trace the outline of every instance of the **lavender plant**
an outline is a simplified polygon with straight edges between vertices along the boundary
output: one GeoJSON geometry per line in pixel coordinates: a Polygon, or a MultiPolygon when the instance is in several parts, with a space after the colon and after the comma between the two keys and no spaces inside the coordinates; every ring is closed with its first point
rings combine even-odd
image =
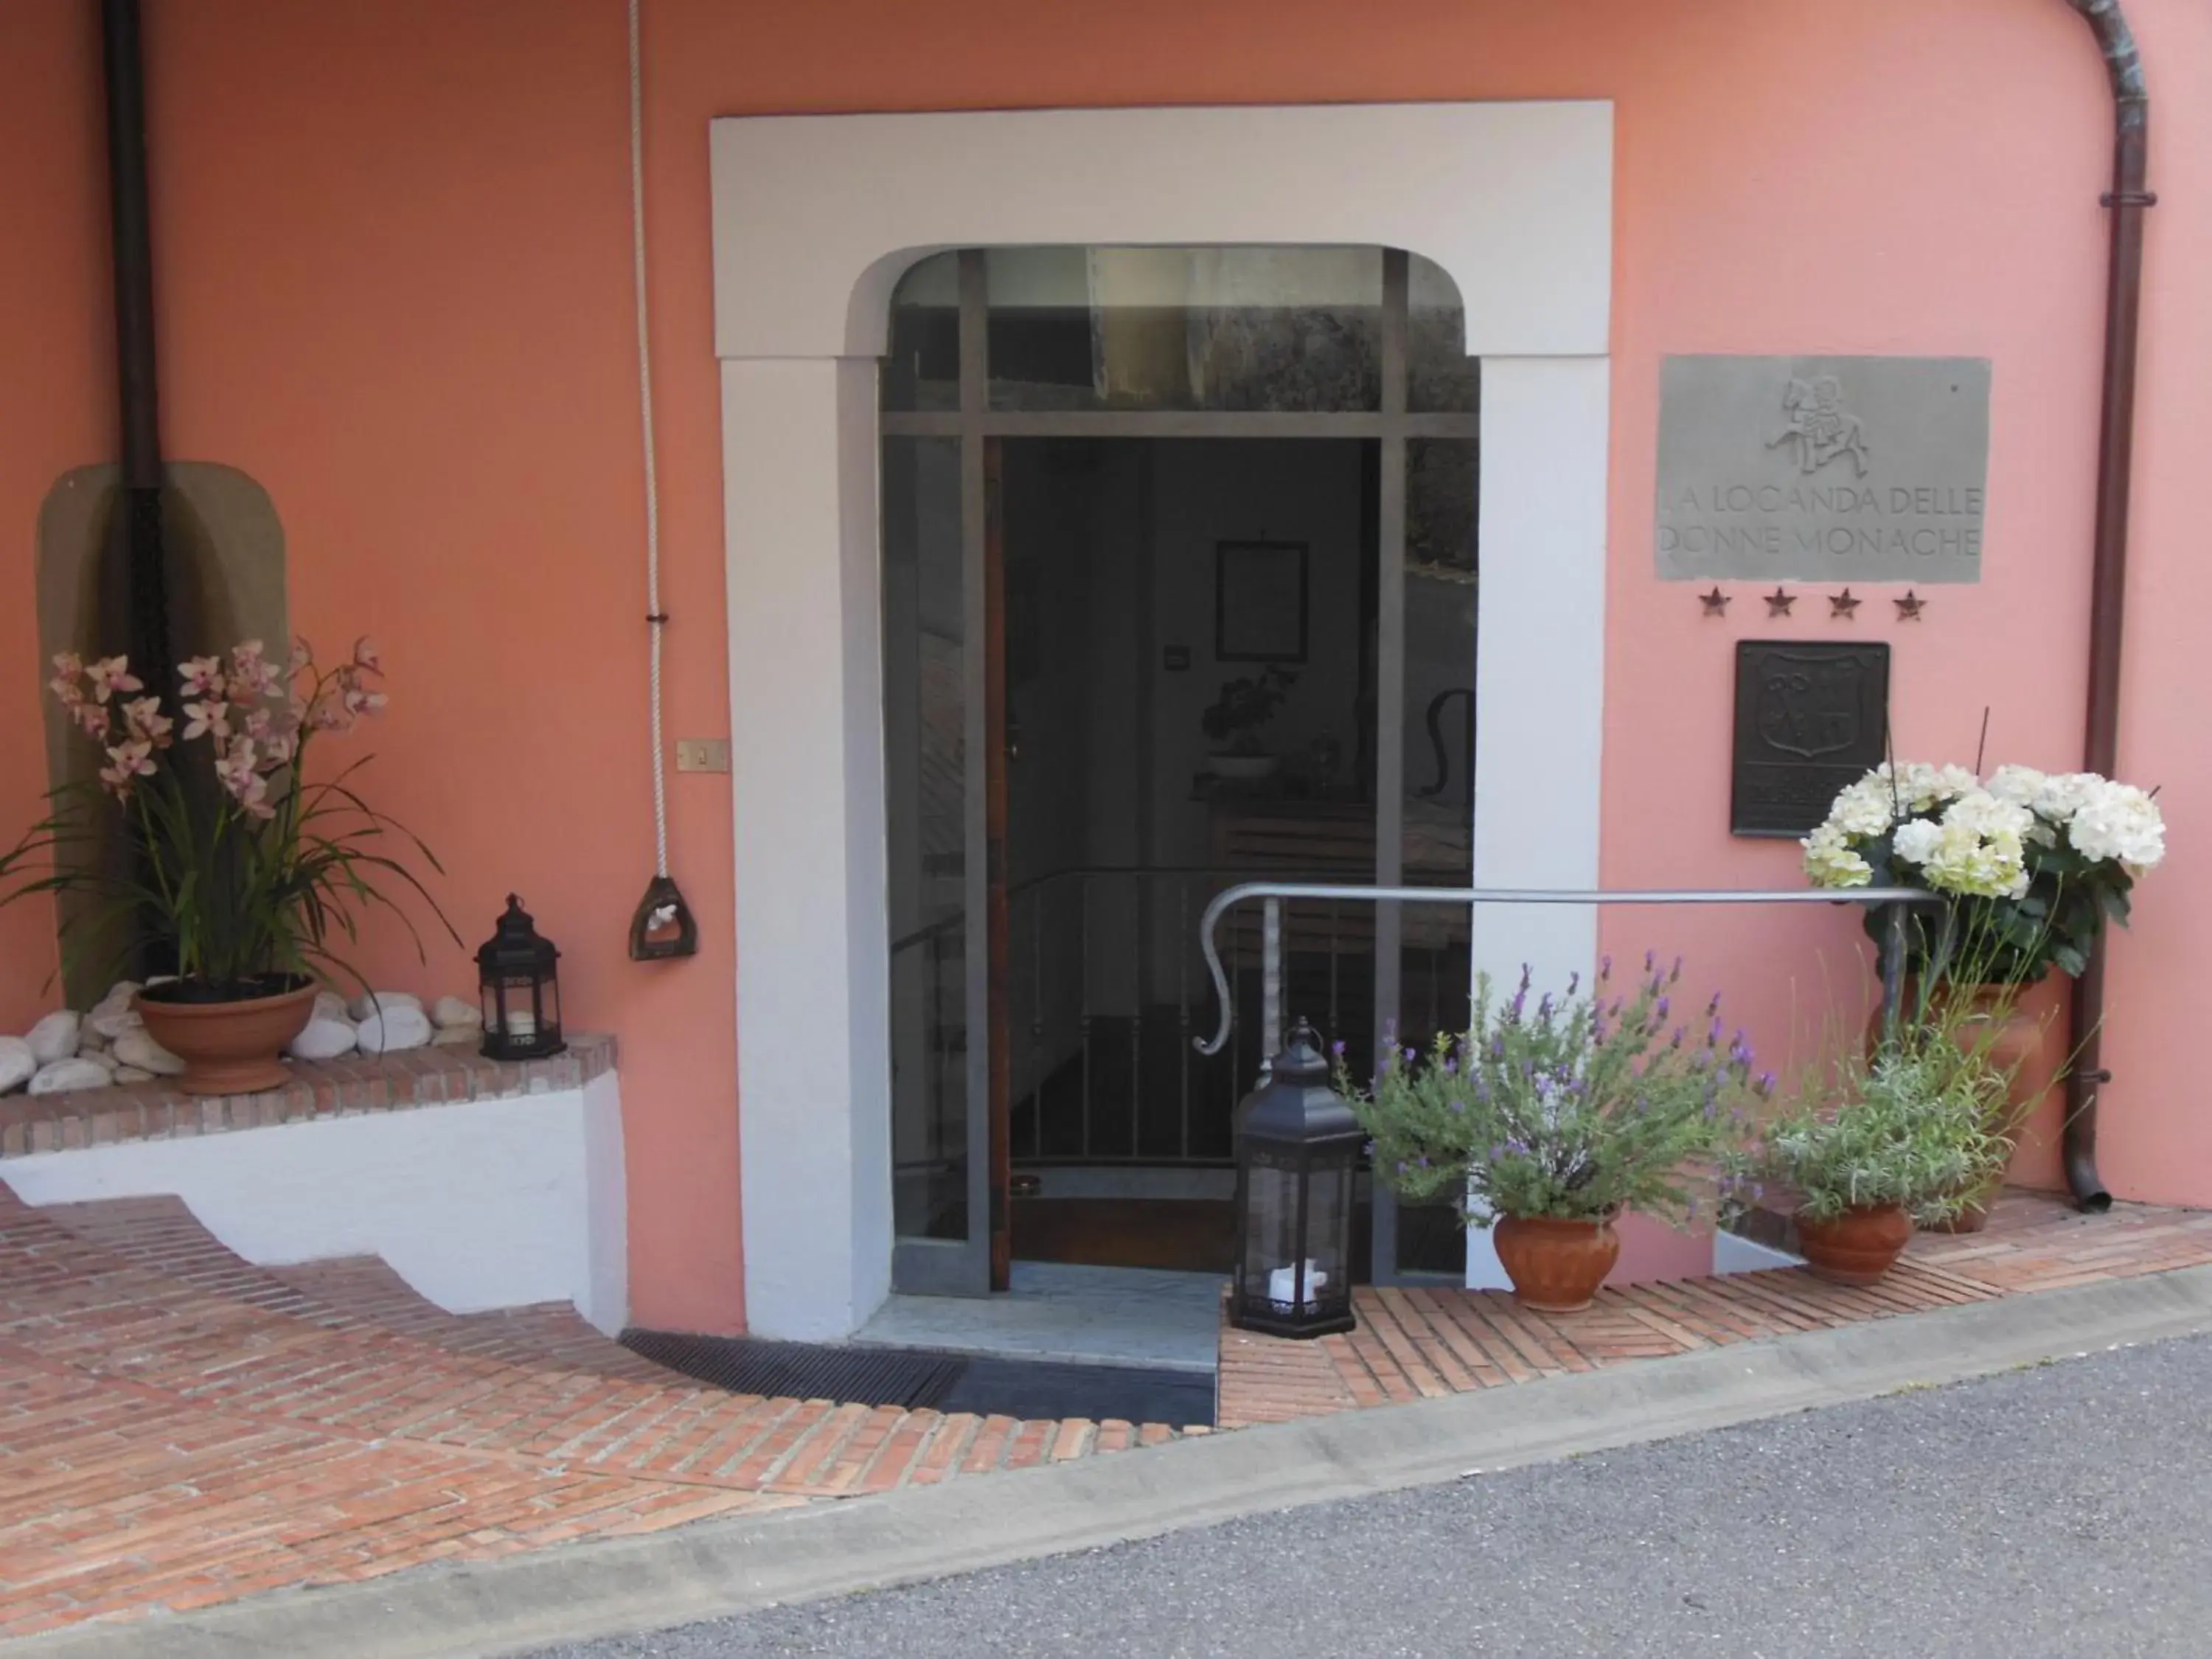
{"type": "Polygon", "coordinates": [[[1740,1031],[1726,1036],[1717,994],[1693,1015],[1675,1009],[1681,962],[1664,969],[1647,955],[1643,975],[1629,991],[1615,993],[1609,957],[1587,996],[1576,976],[1563,999],[1544,994],[1530,1007],[1531,975],[1526,969],[1513,995],[1499,1002],[1486,975],[1479,980],[1468,1030],[1440,1037],[1428,1054],[1395,1048],[1369,1088],[1356,1087],[1339,1051],[1338,1083],[1372,1138],[1376,1176],[1408,1202],[1453,1201],[1470,1224],[1484,1226],[1498,1216],[1601,1221],[1630,1207],[1675,1224],[1696,1218],[1692,1183],[1700,1169],[1738,1141],[1750,1103],[1771,1091],[1772,1079],[1753,1075],[1753,1054],[1740,1031]]]}
{"type": "Polygon", "coordinates": [[[1730,1154],[1724,1162],[1732,1180],[1784,1182],[1797,1194],[1797,1213],[1814,1220],[1832,1220],[1850,1210],[1896,1205],[1924,1223],[1951,1219],[2002,1176],[2013,1146],[2003,1126],[2008,1077],[1983,1048],[1962,1046],[1951,1026],[1940,1018],[1882,1043],[1871,1056],[1848,1048],[1837,1057],[1829,1078],[1814,1079],[1792,1107],[1765,1125],[1754,1145],[1730,1154]]]}

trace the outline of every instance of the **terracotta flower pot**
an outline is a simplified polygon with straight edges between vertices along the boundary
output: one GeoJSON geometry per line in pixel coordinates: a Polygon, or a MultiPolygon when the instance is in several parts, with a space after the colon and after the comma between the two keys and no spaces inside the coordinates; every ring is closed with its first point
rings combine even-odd
{"type": "Polygon", "coordinates": [[[1832,1219],[1819,1220],[1802,1216],[1797,1220],[1799,1247],[1812,1273],[1826,1281],[1845,1285],[1864,1285],[1878,1281],[1902,1255],[1914,1231],[1911,1218],[1901,1206],[1886,1205],[1851,1209],[1832,1219]]]}
{"type": "Polygon", "coordinates": [[[1506,1216],[1493,1223],[1492,1236],[1498,1256],[1512,1284],[1517,1302],[1533,1310],[1554,1313],[1577,1312],[1587,1309],[1620,1254],[1620,1242],[1611,1220],[1595,1221],[1506,1216]]]}
{"type": "Polygon", "coordinates": [[[247,1094],[282,1087],[292,1075],[279,1056],[284,1047],[304,1029],[313,1010],[317,988],[311,982],[261,996],[231,1001],[193,1001],[188,991],[166,996],[167,985],[140,993],[136,1006],[152,1039],[187,1064],[185,1072],[175,1079],[173,1085],[191,1095],[247,1094]]]}
{"type": "MultiPolygon", "coordinates": [[[[1989,1208],[2008,1180],[2039,1188],[2057,1184],[2043,1167],[2056,1155],[2058,1121],[2049,1109],[2057,1099],[2054,1087],[2065,1066],[2065,1024],[2061,1001],[2051,981],[2033,986],[1983,986],[1948,994],[1966,997],[1968,1006],[1960,1022],[1959,1040],[1963,1047],[1982,1047],[1991,1064],[2012,1077],[2001,1127],[2013,1137],[2016,1149],[2011,1169],[1968,1197],[1959,1214],[1950,1220],[1923,1224],[1929,1231],[1978,1233],[1987,1223],[1989,1208]]],[[[1881,1010],[1875,1008],[1867,1032],[1868,1054],[1873,1054],[1881,1036],[1881,1010]]],[[[1914,1006],[1917,990],[1907,981],[1905,1006],[1914,1006]]]]}

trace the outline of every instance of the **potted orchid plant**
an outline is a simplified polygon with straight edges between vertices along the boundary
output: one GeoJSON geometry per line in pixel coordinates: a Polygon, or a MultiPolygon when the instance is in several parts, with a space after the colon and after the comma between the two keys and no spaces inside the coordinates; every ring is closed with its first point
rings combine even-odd
{"type": "Polygon", "coordinates": [[[1203,733],[1220,747],[1208,756],[1208,766],[1217,777],[1250,781],[1272,775],[1279,760],[1263,748],[1259,736],[1297,682],[1297,675],[1272,665],[1255,677],[1239,677],[1224,684],[1216,701],[1200,714],[1203,733]]]}
{"type": "Polygon", "coordinates": [[[307,754],[323,736],[343,737],[385,706],[380,660],[366,639],[343,662],[324,670],[303,641],[278,662],[256,641],[181,665],[173,702],[150,693],[124,657],[56,656],[50,689],[79,730],[104,751],[97,784],[58,791],[58,810],[17,848],[17,858],[41,854],[42,875],[21,889],[89,896],[76,925],[96,930],[118,918],[135,918],[174,948],[176,976],[138,993],[137,1006],[152,1038],[187,1063],[179,1085],[197,1093],[239,1093],[281,1085],[287,1075],[277,1056],[312,1014],[318,971],[332,967],[357,979],[333,951],[356,937],[361,911],[381,905],[415,927],[386,886],[399,883],[422,899],[450,935],[453,930],[405,857],[441,871],[427,847],[362,799],[352,782],[365,757],[323,779],[308,778],[307,754]],[[109,804],[124,815],[132,854],[119,873],[67,854],[94,842],[91,816],[109,804]]]}

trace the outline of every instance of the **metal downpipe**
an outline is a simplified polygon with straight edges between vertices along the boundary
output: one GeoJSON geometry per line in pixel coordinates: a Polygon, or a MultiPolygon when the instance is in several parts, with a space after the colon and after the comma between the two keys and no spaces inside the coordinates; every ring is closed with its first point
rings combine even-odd
{"type": "MultiPolygon", "coordinates": [[[[2110,215],[2110,248],[2095,515],[2084,754],[2086,768],[2111,776],[2118,769],[2118,713],[2145,211],[2156,199],[2147,189],[2149,106],[2140,54],[2118,0],[2068,0],[2092,28],[2108,70],[2115,101],[2115,134],[2112,188],[2103,199],[2110,215]]],[[[2076,1055],[2069,1073],[2062,1149],[2067,1183],[2078,1207],[2093,1213],[2109,1209],[2112,1200],[2095,1164],[2099,1091],[2111,1078],[2100,1061],[2106,952],[2100,948],[2070,989],[2070,1015],[2076,1055]]]]}
{"type": "Polygon", "coordinates": [[[163,463],[160,441],[140,0],[101,0],[100,10],[103,54],[112,244],[112,284],[115,322],[125,561],[129,580],[129,654],[150,696],[165,696],[170,679],[171,629],[161,510],[163,463]]]}

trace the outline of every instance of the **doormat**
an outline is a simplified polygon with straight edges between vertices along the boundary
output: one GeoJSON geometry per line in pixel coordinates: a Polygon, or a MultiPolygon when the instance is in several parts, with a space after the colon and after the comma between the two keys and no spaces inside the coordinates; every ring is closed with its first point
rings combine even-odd
{"type": "Polygon", "coordinates": [[[959,1381],[966,1367],[963,1358],[947,1354],[773,1341],[746,1338],[720,1338],[630,1329],[619,1339],[630,1351],[680,1374],[738,1394],[919,1409],[936,1407],[959,1381]]]}
{"type": "Polygon", "coordinates": [[[919,1350],[791,1343],[744,1338],[718,1338],[633,1329],[620,1337],[623,1346],[680,1375],[738,1394],[1039,1419],[1070,1417],[1191,1426],[1213,1424],[1215,1378],[1211,1371],[1194,1372],[919,1350]]]}

